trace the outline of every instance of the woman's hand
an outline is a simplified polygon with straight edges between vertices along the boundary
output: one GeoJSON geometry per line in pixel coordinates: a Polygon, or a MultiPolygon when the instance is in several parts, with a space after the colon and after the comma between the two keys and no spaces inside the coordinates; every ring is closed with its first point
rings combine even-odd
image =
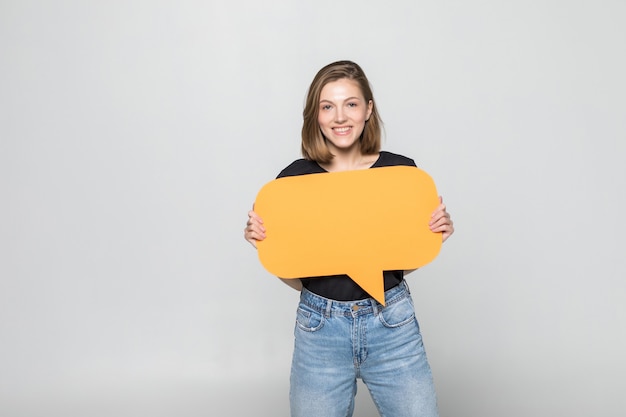
{"type": "Polygon", "coordinates": [[[246,227],[244,229],[244,238],[251,244],[256,248],[256,242],[265,239],[265,230],[262,219],[252,210],[248,212],[248,219],[246,227]]]}
{"type": "Polygon", "coordinates": [[[441,195],[440,198],[440,204],[433,213],[431,217],[431,221],[429,223],[430,230],[433,232],[442,232],[442,241],[445,242],[454,232],[453,222],[450,217],[450,214],[446,210],[446,206],[443,202],[441,195]]]}

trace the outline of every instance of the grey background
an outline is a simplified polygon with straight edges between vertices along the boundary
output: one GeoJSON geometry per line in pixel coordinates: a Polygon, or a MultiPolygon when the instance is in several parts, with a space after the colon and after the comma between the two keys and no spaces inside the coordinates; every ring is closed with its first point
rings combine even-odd
{"type": "MultiPolygon", "coordinates": [[[[241,238],[247,212],[260,188],[298,155],[301,112],[307,87],[318,68],[340,58],[359,62],[370,78],[386,129],[385,149],[410,156],[434,178],[458,228],[435,261],[409,277],[436,382],[442,416],[624,416],[623,378],[626,370],[624,233],[626,108],[625,3],[621,1],[282,1],[2,1],[0,7],[0,414],[4,416],[127,416],[288,415],[288,376],[297,293],[263,270],[253,249],[241,238]]],[[[356,415],[375,416],[373,405],[361,385],[356,415]]]]}

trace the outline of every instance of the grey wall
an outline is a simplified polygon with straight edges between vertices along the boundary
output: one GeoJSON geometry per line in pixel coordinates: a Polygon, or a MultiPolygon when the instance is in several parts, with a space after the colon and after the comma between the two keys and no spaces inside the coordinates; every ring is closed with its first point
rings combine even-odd
{"type": "MultiPolygon", "coordinates": [[[[458,228],[436,261],[409,277],[437,386],[442,416],[624,416],[626,404],[620,385],[626,370],[624,233],[626,108],[625,3],[621,1],[302,1],[2,1],[0,5],[0,410],[2,416],[132,416],[287,415],[288,376],[297,293],[263,270],[253,249],[241,237],[247,213],[259,188],[299,155],[300,115],[307,86],[318,68],[339,58],[359,61],[370,78],[386,128],[385,149],[413,157],[434,178],[458,228]]],[[[357,415],[374,415],[373,405],[361,389],[357,415]]]]}

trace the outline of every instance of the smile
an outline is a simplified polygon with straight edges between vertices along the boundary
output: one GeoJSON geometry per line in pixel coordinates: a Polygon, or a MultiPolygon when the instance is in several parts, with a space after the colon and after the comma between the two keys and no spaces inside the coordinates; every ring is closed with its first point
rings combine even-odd
{"type": "Polygon", "coordinates": [[[332,129],[336,133],[340,134],[348,132],[350,129],[351,131],[351,127],[337,127],[332,129]]]}

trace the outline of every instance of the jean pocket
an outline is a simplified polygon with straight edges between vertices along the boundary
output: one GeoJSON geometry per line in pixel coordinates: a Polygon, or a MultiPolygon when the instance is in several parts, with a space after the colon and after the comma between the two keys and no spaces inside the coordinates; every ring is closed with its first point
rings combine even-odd
{"type": "Polygon", "coordinates": [[[324,323],[324,316],[320,313],[312,309],[305,305],[302,304],[298,306],[296,319],[296,323],[299,328],[305,331],[312,332],[316,331],[322,328],[324,323]]]}
{"type": "Polygon", "coordinates": [[[379,319],[385,327],[394,328],[402,326],[415,320],[415,312],[411,297],[404,297],[402,300],[387,306],[382,309],[379,315],[379,319]]]}

